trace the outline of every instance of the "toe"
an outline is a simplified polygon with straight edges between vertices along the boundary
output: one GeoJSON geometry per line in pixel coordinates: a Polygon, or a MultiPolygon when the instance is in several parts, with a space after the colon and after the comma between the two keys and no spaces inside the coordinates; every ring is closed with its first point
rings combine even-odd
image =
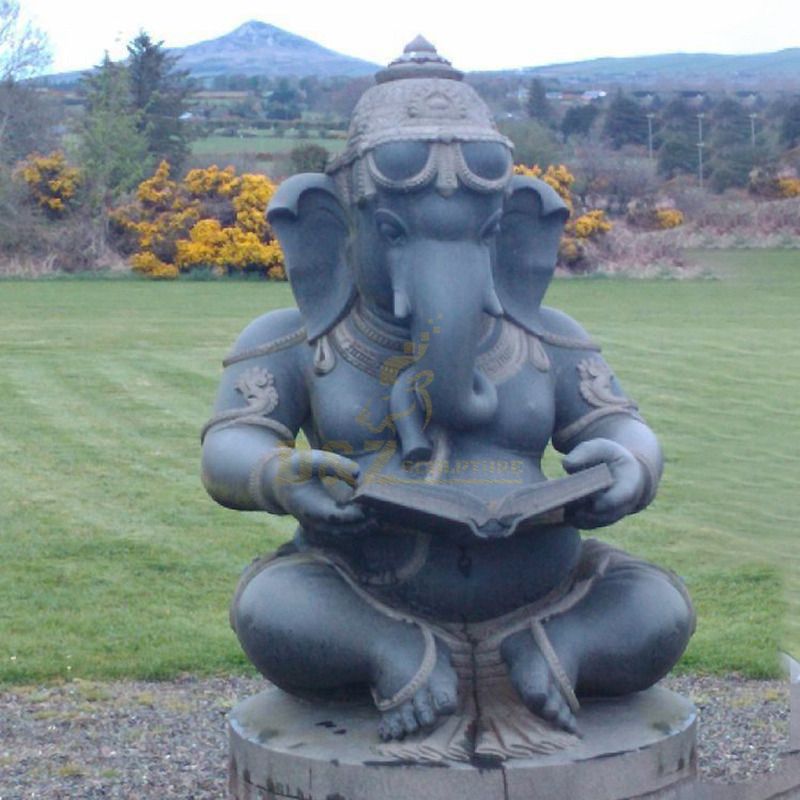
{"type": "Polygon", "coordinates": [[[456,692],[444,689],[440,689],[433,694],[433,703],[435,711],[439,715],[446,715],[455,713],[457,706],[457,699],[456,692]]]}
{"type": "Polygon", "coordinates": [[[555,720],[555,723],[564,730],[575,735],[579,735],[579,731],[576,718],[570,709],[565,704],[555,720]]]}
{"type": "Polygon", "coordinates": [[[403,726],[406,734],[414,734],[419,728],[419,726],[413,704],[409,703],[405,703],[400,710],[400,714],[403,726]]]}
{"type": "Polygon", "coordinates": [[[541,707],[541,716],[546,719],[553,722],[559,719],[564,707],[563,700],[556,694],[550,694],[541,707]]]}
{"type": "Polygon", "coordinates": [[[529,683],[525,683],[520,686],[520,693],[524,702],[528,709],[537,714],[541,714],[548,700],[548,696],[547,692],[542,690],[540,686],[529,683]]]}
{"type": "Polygon", "coordinates": [[[383,741],[389,741],[393,739],[402,739],[405,734],[405,729],[403,724],[401,715],[397,710],[393,709],[384,713],[379,728],[379,735],[383,741]]]}
{"type": "Polygon", "coordinates": [[[436,717],[436,713],[434,709],[431,694],[428,688],[426,687],[416,693],[414,700],[414,710],[421,726],[428,727],[434,724],[436,717]]]}
{"type": "Polygon", "coordinates": [[[453,695],[458,682],[458,678],[448,658],[440,654],[436,667],[430,679],[430,686],[432,694],[436,697],[440,694],[449,695],[453,695]]]}

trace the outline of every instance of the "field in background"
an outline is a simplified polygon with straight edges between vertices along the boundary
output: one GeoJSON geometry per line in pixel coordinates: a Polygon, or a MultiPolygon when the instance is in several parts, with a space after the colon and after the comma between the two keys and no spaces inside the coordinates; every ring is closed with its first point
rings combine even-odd
{"type": "MultiPolygon", "coordinates": [[[[0,584],[0,681],[28,681],[71,677],[168,677],[183,671],[203,673],[247,668],[226,620],[226,608],[241,567],[291,534],[292,523],[263,515],[235,513],[215,506],[200,486],[198,433],[209,412],[223,356],[241,327],[264,310],[292,303],[287,284],[240,282],[181,282],[166,284],[123,280],[0,282],[0,559],[4,576],[0,584]]],[[[724,280],[658,281],[579,279],[556,282],[547,301],[578,318],[604,346],[605,355],[662,439],[668,467],[659,496],[649,511],[599,535],[676,570],[686,578],[701,616],[698,631],[683,664],[687,669],[764,675],[774,671],[776,647],[800,653],[800,549],[797,526],[800,473],[800,324],[800,255],[787,252],[701,254],[705,264],[724,268],[724,280]]]]}
{"type": "Polygon", "coordinates": [[[278,155],[288,154],[294,148],[311,144],[321,146],[333,154],[339,153],[344,147],[345,142],[341,139],[316,137],[300,138],[292,136],[277,137],[270,135],[263,134],[255,136],[225,136],[215,135],[195,140],[192,144],[192,155],[199,156],[242,154],[256,156],[263,153],[278,155]]]}

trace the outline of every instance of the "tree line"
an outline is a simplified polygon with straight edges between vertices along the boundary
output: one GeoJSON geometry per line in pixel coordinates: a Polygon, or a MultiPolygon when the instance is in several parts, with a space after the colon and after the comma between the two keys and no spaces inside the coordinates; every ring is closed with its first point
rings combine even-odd
{"type": "Polygon", "coordinates": [[[614,152],[624,151],[644,153],[655,163],[658,176],[666,180],[682,175],[696,176],[699,182],[718,192],[737,187],[746,187],[754,170],[776,169],[782,160],[800,145],[800,96],[779,98],[770,102],[759,100],[748,105],[736,96],[685,92],[663,99],[650,93],[642,100],[619,89],[609,97],[561,106],[550,97],[543,81],[533,78],[528,88],[524,109],[529,120],[540,127],[540,146],[555,149],[568,145],[579,146],[588,142],[604,145],[614,152]]]}
{"type": "MultiPolygon", "coordinates": [[[[54,103],[53,96],[28,79],[46,67],[49,55],[43,34],[20,20],[19,0],[0,0],[0,256],[58,246],[64,269],[94,267],[121,226],[113,211],[132,202],[141,205],[125,224],[129,239],[134,233],[157,272],[175,271],[201,254],[217,269],[233,247],[256,235],[266,247],[271,237],[253,224],[249,217],[271,190],[243,175],[226,178],[224,191],[198,193],[194,187],[228,172],[208,166],[187,175],[192,138],[205,128],[197,97],[201,88],[158,41],[142,30],[127,46],[127,58],[116,62],[108,56],[81,77],[74,106],[54,103]],[[160,183],[177,199],[167,214],[149,194],[145,203],[139,195],[160,183]],[[233,211],[236,203],[248,205],[248,215],[233,211]],[[156,229],[163,247],[152,248],[156,229]],[[219,230],[207,222],[216,217],[219,230]],[[42,224],[59,220],[60,226],[42,224]]],[[[735,95],[663,95],[628,92],[573,94],[568,102],[537,78],[527,81],[478,74],[467,77],[497,115],[499,127],[516,143],[515,162],[541,167],[569,164],[570,190],[578,207],[636,221],[643,228],[668,229],[683,220],[669,196],[676,181],[720,191],[745,187],[760,197],[790,197],[800,194],[800,96],[747,104],[735,95]]],[[[330,114],[341,128],[370,79],[286,78],[227,76],[212,80],[212,91],[242,93],[225,112],[240,120],[240,131],[259,120],[300,127],[316,114],[330,114]]],[[[324,168],[326,148],[305,142],[291,153],[294,171],[315,171],[324,168]]],[[[253,240],[251,250],[260,270],[275,267],[275,258],[253,240]]]]}

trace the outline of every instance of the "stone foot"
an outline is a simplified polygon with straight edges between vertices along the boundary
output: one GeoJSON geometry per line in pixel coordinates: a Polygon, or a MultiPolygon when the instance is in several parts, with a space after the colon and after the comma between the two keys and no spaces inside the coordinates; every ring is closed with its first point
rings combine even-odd
{"type": "Polygon", "coordinates": [[[457,706],[457,676],[451,664],[449,650],[426,629],[408,629],[412,636],[394,640],[389,650],[379,655],[372,695],[382,716],[378,731],[382,741],[401,740],[421,729],[432,728],[440,718],[454,713],[457,706]]]}
{"type": "Polygon", "coordinates": [[[577,659],[571,658],[569,653],[556,651],[548,644],[542,644],[552,650],[548,659],[531,630],[526,629],[508,637],[501,645],[501,655],[508,668],[510,680],[525,705],[532,713],[573,734],[579,733],[574,713],[578,706],[573,693],[577,672],[577,659]]]}

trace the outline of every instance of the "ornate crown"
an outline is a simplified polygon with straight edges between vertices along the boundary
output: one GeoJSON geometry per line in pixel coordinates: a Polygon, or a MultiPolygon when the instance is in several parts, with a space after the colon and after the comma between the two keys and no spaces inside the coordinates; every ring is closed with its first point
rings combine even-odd
{"type": "Polygon", "coordinates": [[[472,87],[462,81],[464,74],[453,68],[449,62],[440,56],[432,45],[420,36],[408,45],[401,56],[376,75],[376,85],[367,90],[358,102],[352,116],[346,149],[330,163],[327,172],[338,178],[341,171],[356,164],[370,151],[387,142],[414,141],[448,144],[458,142],[497,142],[513,150],[512,142],[499,132],[488,108],[472,87]]]}

